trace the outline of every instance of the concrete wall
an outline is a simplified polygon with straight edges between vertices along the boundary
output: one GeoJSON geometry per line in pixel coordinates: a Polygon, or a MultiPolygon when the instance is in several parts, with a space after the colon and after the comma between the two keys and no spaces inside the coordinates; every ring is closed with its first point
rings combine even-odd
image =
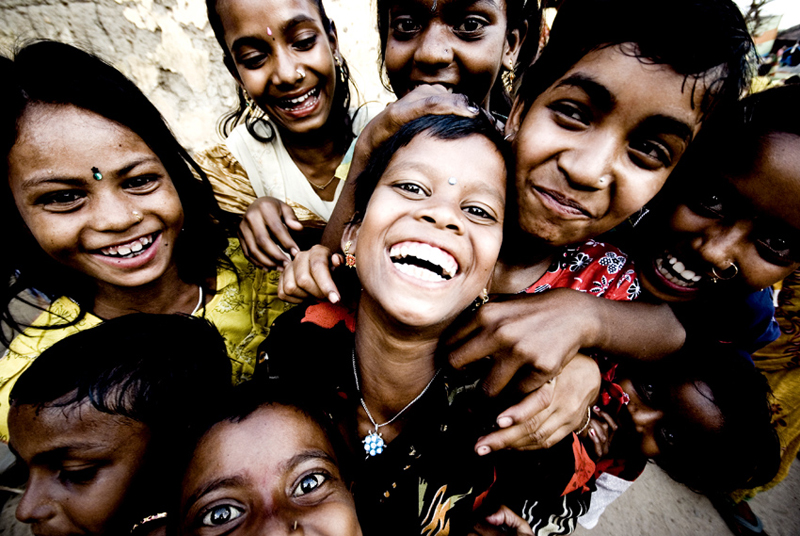
{"type": "MultiPolygon", "coordinates": [[[[103,57],[135,81],[161,111],[183,144],[191,150],[218,142],[216,127],[219,117],[235,105],[235,83],[221,62],[222,53],[208,24],[204,0],[97,0],[93,1],[23,0],[0,0],[0,52],[7,55],[17,44],[33,38],[49,38],[80,46],[103,57]]],[[[325,0],[326,11],[336,23],[343,53],[350,65],[363,100],[387,102],[392,98],[380,85],[377,66],[378,37],[375,28],[374,2],[370,0],[325,0]]]]}

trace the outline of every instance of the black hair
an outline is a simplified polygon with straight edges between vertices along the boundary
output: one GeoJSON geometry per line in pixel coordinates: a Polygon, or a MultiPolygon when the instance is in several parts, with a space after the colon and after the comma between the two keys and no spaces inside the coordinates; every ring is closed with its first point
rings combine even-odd
{"type": "MultiPolygon", "coordinates": [[[[507,23],[506,34],[510,35],[516,29],[524,40],[518,56],[516,64],[512,73],[515,77],[530,64],[537,55],[541,24],[541,11],[538,0],[504,0],[506,8],[506,17],[507,23]]],[[[379,53],[379,70],[382,83],[387,90],[392,90],[385,67],[385,56],[391,19],[390,12],[392,6],[401,3],[401,0],[377,0],[377,26],[381,43],[379,53]]],[[[490,91],[491,112],[501,117],[507,117],[511,109],[512,97],[504,82],[502,73],[496,79],[490,91]]]]}
{"type": "MultiPolygon", "coordinates": [[[[0,114],[0,150],[7,157],[16,141],[23,116],[29,108],[42,105],[75,106],[122,125],[138,135],[162,162],[179,196],[184,214],[184,226],[174,250],[180,278],[189,283],[207,286],[207,279],[215,274],[218,264],[227,264],[224,256],[228,233],[222,222],[222,216],[206,176],[176,139],[158,111],[132,81],[98,57],[70,45],[49,41],[39,41],[20,47],[12,59],[3,58],[0,64],[0,100],[3,104],[0,114]]],[[[5,231],[9,253],[0,259],[0,276],[5,282],[0,299],[0,319],[14,330],[22,331],[8,308],[10,304],[22,291],[34,288],[52,299],[68,295],[80,304],[92,303],[94,284],[88,277],[60,264],[43,251],[23,222],[10,189],[7,158],[4,158],[3,178],[0,182],[0,224],[5,231]]]]}
{"type": "Polygon", "coordinates": [[[702,381],[710,390],[709,400],[718,408],[722,418],[722,426],[715,431],[702,430],[686,431],[687,435],[695,433],[689,441],[686,437],[661,448],[662,454],[654,461],[675,480],[696,491],[707,493],[725,493],[740,489],[750,489],[771,481],[777,473],[780,462],[780,443],[772,422],[768,384],[744,352],[725,344],[694,341],[676,354],[667,358],[653,368],[641,370],[630,377],[655,385],[655,392],[667,390],[658,388],[702,381]]]}
{"type": "Polygon", "coordinates": [[[754,46],[738,7],[730,0],[566,0],[558,11],[547,44],[536,61],[524,72],[517,94],[523,107],[521,120],[536,98],[551,86],[582,58],[593,51],[626,43],[635,43],[635,49],[629,52],[643,62],[669,66],[677,73],[685,77],[685,85],[695,94],[699,85],[708,85],[701,98],[700,108],[703,118],[716,107],[733,104],[749,86],[754,55],[754,46]]]}
{"type": "MultiPolygon", "coordinates": [[[[335,69],[336,87],[333,97],[328,123],[343,127],[331,130],[336,148],[341,151],[346,151],[355,137],[352,126],[353,120],[350,114],[351,97],[350,84],[353,83],[348,64],[340,51],[341,63],[337,62],[335,69]]],[[[219,132],[225,138],[244,117],[246,126],[252,136],[264,142],[271,141],[275,135],[271,126],[262,120],[263,116],[249,109],[242,86],[237,83],[237,108],[222,117],[219,126],[219,132]]],[[[237,72],[236,65],[225,41],[223,24],[217,8],[218,0],[206,0],[208,19],[215,36],[223,52],[223,62],[232,74],[237,72]]],[[[328,36],[335,32],[335,26],[327,14],[322,0],[309,0],[319,12],[323,28],[328,36]]]]}
{"type": "Polygon", "coordinates": [[[473,117],[466,117],[451,115],[429,115],[418,118],[405,124],[392,136],[373,152],[364,170],[356,179],[355,186],[353,223],[360,222],[377,184],[396,152],[407,145],[418,135],[425,134],[435,139],[446,140],[457,140],[473,135],[485,136],[494,146],[505,162],[510,162],[509,145],[496,128],[493,119],[485,112],[473,117]]]}
{"type": "Polygon", "coordinates": [[[113,319],[63,339],[43,352],[18,379],[10,394],[11,407],[34,406],[38,412],[56,409],[65,412],[80,411],[87,405],[102,413],[121,417],[144,424],[150,432],[147,454],[148,468],[144,477],[138,479],[149,489],[141,504],[135,504],[132,521],[154,511],[154,503],[162,507],[168,496],[164,489],[178,478],[176,463],[183,455],[180,448],[204,426],[204,420],[231,390],[231,363],[223,340],[215,328],[204,319],[180,315],[157,315],[138,313],[113,319]]]}

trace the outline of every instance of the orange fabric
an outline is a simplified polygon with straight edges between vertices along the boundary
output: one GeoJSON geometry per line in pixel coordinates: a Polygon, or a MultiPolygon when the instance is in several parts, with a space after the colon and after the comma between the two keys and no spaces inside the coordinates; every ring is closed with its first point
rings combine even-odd
{"type": "Polygon", "coordinates": [[[308,307],[301,323],[310,322],[323,328],[330,329],[340,322],[344,321],[348,330],[354,334],[355,328],[355,317],[352,311],[344,307],[326,302],[324,302],[308,307]]]}
{"type": "Polygon", "coordinates": [[[570,481],[561,496],[563,496],[573,491],[580,489],[583,491],[591,491],[586,485],[595,473],[595,464],[591,459],[577,435],[573,432],[573,444],[572,444],[575,463],[575,471],[570,481]]]}

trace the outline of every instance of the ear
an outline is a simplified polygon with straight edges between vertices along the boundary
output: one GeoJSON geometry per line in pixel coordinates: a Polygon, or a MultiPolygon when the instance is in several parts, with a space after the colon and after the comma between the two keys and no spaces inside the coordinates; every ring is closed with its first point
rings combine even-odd
{"type": "Polygon", "coordinates": [[[504,46],[503,59],[503,66],[508,70],[513,71],[518,56],[528,31],[528,24],[526,20],[520,28],[515,29],[507,34],[506,38],[506,42],[504,46]]]}
{"type": "Polygon", "coordinates": [[[349,223],[345,226],[340,245],[341,251],[345,251],[345,246],[350,241],[350,245],[348,253],[355,254],[357,243],[358,232],[360,228],[360,223],[349,223]]]}
{"type": "Polygon", "coordinates": [[[513,105],[504,129],[505,135],[505,139],[512,142],[514,141],[523,121],[524,110],[525,106],[523,99],[519,96],[517,96],[514,101],[513,105]]]}
{"type": "Polygon", "coordinates": [[[331,18],[330,25],[332,26],[328,35],[332,53],[335,57],[339,53],[338,42],[338,35],[335,23],[331,18]]]}

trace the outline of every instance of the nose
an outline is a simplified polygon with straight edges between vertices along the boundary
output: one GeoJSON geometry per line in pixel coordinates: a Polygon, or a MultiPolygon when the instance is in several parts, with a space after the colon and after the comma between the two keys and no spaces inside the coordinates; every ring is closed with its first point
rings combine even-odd
{"type": "Polygon", "coordinates": [[[603,132],[599,132],[593,136],[580,139],[576,145],[560,153],[557,164],[573,188],[580,190],[599,190],[610,188],[615,182],[617,175],[615,171],[615,164],[617,160],[618,146],[617,140],[603,132]]]}
{"type": "Polygon", "coordinates": [[[629,403],[628,408],[633,422],[638,433],[651,435],[656,425],[663,417],[663,411],[648,406],[629,403]]]}
{"type": "Polygon", "coordinates": [[[445,24],[436,21],[432,21],[422,36],[422,41],[414,52],[414,62],[422,69],[427,71],[445,67],[452,63],[454,57],[452,47],[447,37],[450,32],[449,28],[445,24]]]}
{"type": "Polygon", "coordinates": [[[290,52],[277,47],[274,53],[273,68],[271,75],[271,81],[274,86],[296,86],[305,76],[305,70],[296,60],[295,56],[290,52]]]}
{"type": "Polygon", "coordinates": [[[464,230],[461,208],[456,206],[452,203],[446,202],[435,202],[432,200],[421,208],[418,214],[418,218],[435,226],[440,229],[453,231],[457,234],[462,234],[464,230]]]}
{"type": "Polygon", "coordinates": [[[118,232],[126,230],[140,222],[144,217],[142,210],[138,210],[125,193],[121,192],[106,193],[100,197],[98,202],[93,205],[95,209],[92,214],[95,229],[99,231],[112,232],[118,232]]]}
{"type": "Polygon", "coordinates": [[[752,222],[744,220],[738,220],[732,223],[727,223],[720,220],[714,220],[704,231],[701,237],[697,238],[694,244],[701,257],[713,267],[720,274],[730,268],[733,264],[737,264],[741,248],[745,245],[752,230],[752,222]]]}
{"type": "Polygon", "coordinates": [[[53,501],[48,495],[45,484],[38,479],[33,477],[28,480],[25,492],[22,497],[16,509],[16,518],[21,522],[28,524],[47,521],[56,515],[56,507],[53,501]]]}

